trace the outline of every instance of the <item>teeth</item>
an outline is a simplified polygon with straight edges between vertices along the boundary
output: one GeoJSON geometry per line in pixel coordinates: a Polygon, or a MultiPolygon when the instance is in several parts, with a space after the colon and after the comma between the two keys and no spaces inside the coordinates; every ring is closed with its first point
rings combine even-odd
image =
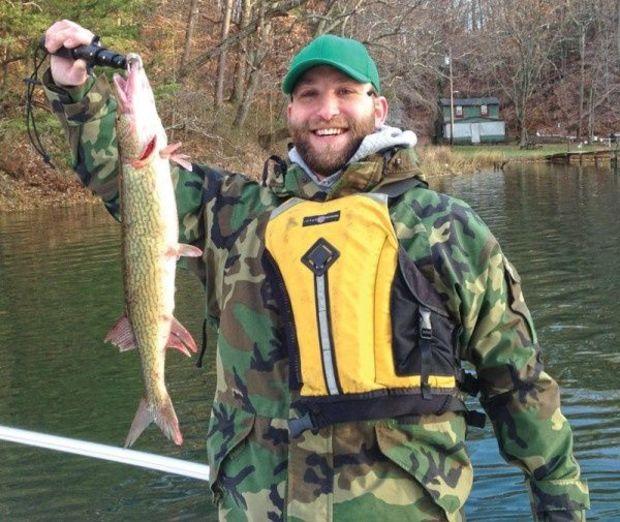
{"type": "Polygon", "coordinates": [[[344,129],[334,128],[331,128],[327,129],[319,129],[315,131],[316,134],[320,136],[334,135],[338,135],[342,133],[344,129]]]}

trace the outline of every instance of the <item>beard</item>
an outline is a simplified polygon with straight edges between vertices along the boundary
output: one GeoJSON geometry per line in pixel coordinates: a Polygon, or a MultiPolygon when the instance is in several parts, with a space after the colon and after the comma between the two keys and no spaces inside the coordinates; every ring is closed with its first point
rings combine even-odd
{"type": "Polygon", "coordinates": [[[371,113],[366,117],[355,120],[342,117],[336,117],[329,121],[320,125],[321,129],[331,127],[346,128],[347,142],[340,146],[327,146],[319,150],[311,143],[312,129],[316,129],[319,125],[306,122],[299,124],[289,123],[289,132],[296,149],[309,168],[318,175],[326,177],[342,169],[356,152],[364,138],[375,131],[375,115],[371,113]]]}

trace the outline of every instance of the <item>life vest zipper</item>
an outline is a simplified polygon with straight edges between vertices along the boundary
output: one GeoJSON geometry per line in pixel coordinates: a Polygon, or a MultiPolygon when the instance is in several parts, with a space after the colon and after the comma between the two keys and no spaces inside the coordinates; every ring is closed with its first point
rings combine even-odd
{"type": "Polygon", "coordinates": [[[315,275],[315,286],[319,340],[324,371],[327,388],[330,395],[339,395],[340,393],[336,380],[336,372],[333,358],[334,354],[331,339],[331,327],[329,319],[329,312],[327,298],[327,292],[326,275],[315,275]]]}
{"type": "Polygon", "coordinates": [[[321,237],[314,243],[300,260],[313,273],[314,279],[316,313],[319,344],[325,384],[329,395],[340,395],[342,391],[338,381],[338,372],[336,366],[329,305],[329,294],[328,271],[333,264],[340,256],[340,252],[330,243],[321,237]]]}

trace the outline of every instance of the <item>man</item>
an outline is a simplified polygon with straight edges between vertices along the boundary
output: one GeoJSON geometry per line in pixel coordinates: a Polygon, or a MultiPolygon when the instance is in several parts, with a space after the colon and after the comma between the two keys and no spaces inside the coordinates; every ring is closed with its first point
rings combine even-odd
{"type": "MultiPolygon", "coordinates": [[[[480,389],[482,403],[493,424],[502,455],[524,471],[536,520],[583,520],[589,496],[572,453],[572,431],[560,412],[558,386],[543,370],[531,317],[522,297],[519,277],[480,218],[463,202],[432,191],[420,177],[414,152],[415,135],[385,125],[388,110],[374,62],[358,41],[322,35],[294,56],[282,87],[290,99],[287,114],[294,146],[285,165],[279,161],[258,183],[239,175],[194,164],[193,172],[174,168],[182,241],[199,245],[205,253],[197,269],[207,291],[207,317],[218,330],[217,383],[207,442],[212,488],[222,520],[461,520],[474,475],[464,444],[467,423],[477,419],[463,407],[462,394],[480,389]],[[466,377],[459,365],[469,361],[477,371],[477,381],[466,377]]],[[[75,169],[83,183],[98,193],[112,214],[118,215],[117,158],[114,123],[116,105],[103,78],[89,77],[81,64],[54,57],[44,80],[48,96],[70,139],[75,169]]],[[[89,43],[93,33],[64,20],[47,30],[47,50],[89,43]]]]}

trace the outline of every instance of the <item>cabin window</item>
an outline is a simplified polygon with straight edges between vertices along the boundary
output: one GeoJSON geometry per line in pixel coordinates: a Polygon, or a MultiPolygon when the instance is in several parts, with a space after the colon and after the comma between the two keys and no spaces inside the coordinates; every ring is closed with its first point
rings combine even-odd
{"type": "Polygon", "coordinates": [[[463,117],[463,108],[461,105],[457,105],[455,108],[455,117],[463,117]]]}
{"type": "Polygon", "coordinates": [[[484,116],[488,116],[488,105],[484,104],[482,104],[480,108],[481,115],[484,116]]]}

